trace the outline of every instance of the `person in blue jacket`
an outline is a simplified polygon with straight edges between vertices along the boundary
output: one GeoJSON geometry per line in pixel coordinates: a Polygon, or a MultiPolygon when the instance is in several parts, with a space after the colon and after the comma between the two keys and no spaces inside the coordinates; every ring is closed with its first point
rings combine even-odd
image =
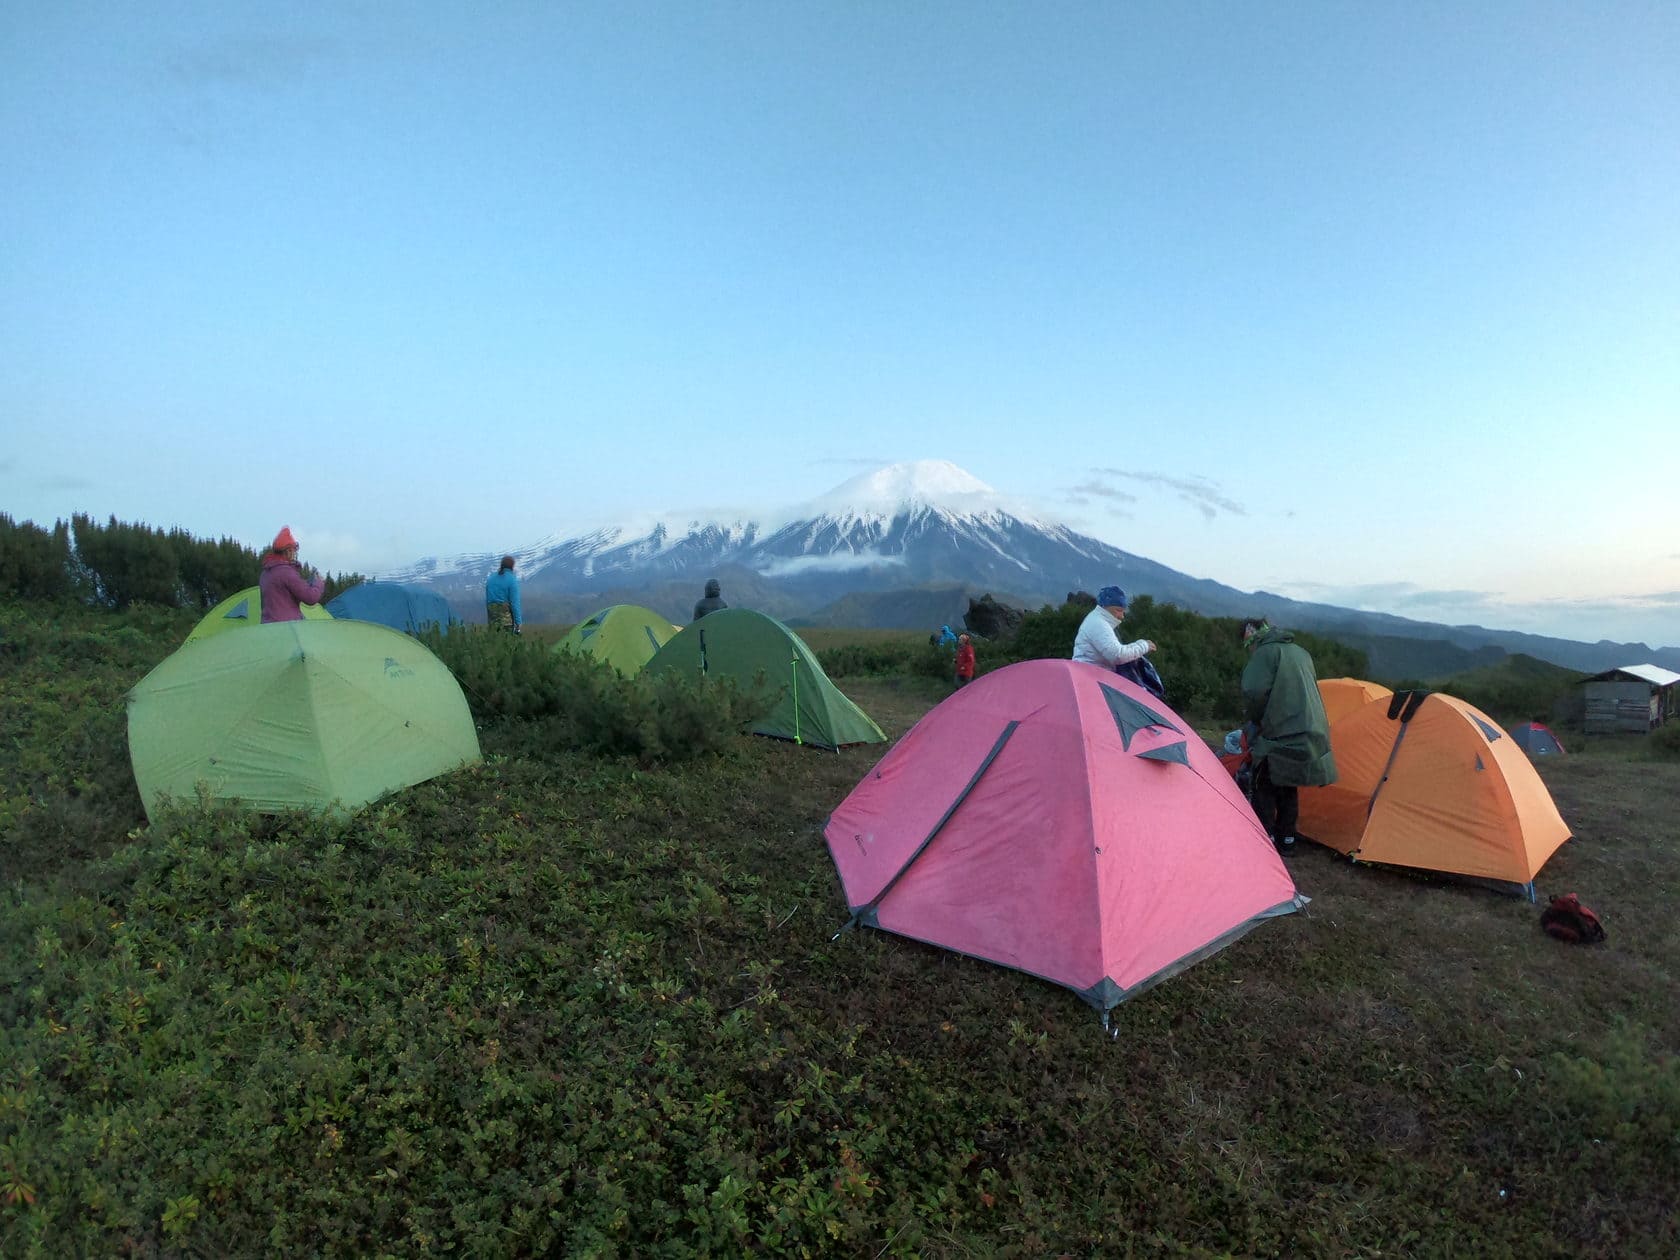
{"type": "Polygon", "coordinates": [[[512,555],[504,555],[497,573],[488,578],[485,585],[486,616],[488,625],[493,628],[509,630],[516,634],[522,633],[522,612],[519,581],[514,571],[516,561],[512,555]]]}

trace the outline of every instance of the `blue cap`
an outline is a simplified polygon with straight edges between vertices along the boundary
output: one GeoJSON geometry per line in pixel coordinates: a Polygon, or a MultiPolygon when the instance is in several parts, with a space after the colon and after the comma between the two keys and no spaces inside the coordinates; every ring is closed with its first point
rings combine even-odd
{"type": "Polygon", "coordinates": [[[1128,599],[1122,588],[1111,585],[1102,587],[1097,596],[1097,603],[1103,607],[1115,606],[1126,608],[1128,604],[1128,599]]]}

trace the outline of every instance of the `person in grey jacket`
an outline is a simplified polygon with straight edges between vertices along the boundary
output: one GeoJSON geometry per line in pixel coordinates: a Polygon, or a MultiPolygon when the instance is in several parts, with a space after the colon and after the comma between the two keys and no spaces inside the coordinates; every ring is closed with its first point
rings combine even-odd
{"type": "Polygon", "coordinates": [[[691,620],[698,621],[709,613],[730,607],[721,597],[721,587],[718,579],[709,579],[705,585],[703,598],[696,603],[691,620]]]}

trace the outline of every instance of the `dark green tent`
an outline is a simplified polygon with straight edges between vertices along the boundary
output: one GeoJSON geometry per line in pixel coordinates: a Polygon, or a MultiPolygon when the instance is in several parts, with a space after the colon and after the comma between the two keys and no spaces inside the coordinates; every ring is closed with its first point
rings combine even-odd
{"type": "Polygon", "coordinates": [[[853,744],[885,742],[886,736],[870,718],[832,684],[809,649],[786,625],[762,613],[745,609],[723,609],[696,621],[666,642],[644,668],[650,672],[683,671],[733,679],[746,689],[761,670],[769,687],[782,689],[772,712],[750,729],[756,733],[831,749],[853,744]]]}

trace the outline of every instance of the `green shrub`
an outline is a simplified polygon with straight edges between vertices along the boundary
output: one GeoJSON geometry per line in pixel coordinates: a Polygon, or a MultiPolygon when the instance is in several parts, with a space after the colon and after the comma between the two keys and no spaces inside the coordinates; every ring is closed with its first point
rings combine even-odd
{"type": "Polygon", "coordinates": [[[1651,732],[1647,738],[1647,750],[1652,757],[1663,760],[1680,760],[1680,719],[1673,719],[1651,732]]]}
{"type": "Polygon", "coordinates": [[[144,819],[129,762],[125,693],[181,640],[192,615],[138,604],[121,615],[90,609],[69,601],[0,605],[0,636],[4,641],[5,666],[0,669],[0,727],[8,752],[0,761],[0,880],[37,878],[68,863],[109,851],[144,819]]]}
{"type": "MultiPolygon", "coordinates": [[[[916,676],[946,679],[954,674],[954,652],[925,641],[905,642],[847,645],[819,650],[815,655],[824,672],[831,680],[846,677],[916,676]]],[[[989,646],[975,639],[977,674],[985,671],[983,661],[993,654],[989,646]]]]}
{"type": "Polygon", "coordinates": [[[1044,606],[1038,610],[1026,612],[1016,635],[1007,645],[1007,654],[1013,660],[1022,660],[1070,657],[1079,626],[1089,609],[1078,604],[1065,603],[1059,607],[1044,606]]]}
{"type": "MultiPolygon", "coordinates": [[[[1158,646],[1150,659],[1162,679],[1168,704],[1182,714],[1239,721],[1243,710],[1240,680],[1247,657],[1240,644],[1238,619],[1210,618],[1140,595],[1133,599],[1119,634],[1124,642],[1148,638],[1158,646]]],[[[1068,658],[1080,625],[1090,608],[1068,602],[1058,608],[1047,606],[1026,615],[1017,638],[1003,647],[1009,659],[1068,658]]],[[[1294,640],[1311,654],[1319,677],[1363,676],[1367,660],[1362,652],[1314,634],[1296,631],[1294,640]]]]}
{"type": "Polygon", "coordinates": [[[505,729],[501,735],[521,750],[578,749],[604,756],[630,756],[644,763],[681,760],[718,751],[749,725],[769,712],[779,694],[764,684],[742,689],[729,679],[691,678],[672,671],[626,678],[589,655],[554,651],[539,640],[470,626],[442,634],[433,629],[421,637],[460,681],[475,718],[482,723],[527,724],[523,729],[505,729]]]}
{"type": "Polygon", "coordinates": [[[814,654],[825,673],[831,680],[845,677],[876,676],[914,672],[910,662],[919,649],[917,644],[896,642],[892,643],[854,644],[817,650],[814,654]]]}
{"type": "Polygon", "coordinates": [[[1680,1179],[1680,1056],[1654,1048],[1646,1031],[1620,1018],[1586,1052],[1555,1053],[1548,1069],[1555,1115],[1575,1134],[1576,1144],[1587,1142],[1611,1145],[1611,1159],[1633,1167],[1652,1157],[1668,1168],[1671,1180],[1680,1179]]]}
{"type": "Polygon", "coordinates": [[[1546,721],[1560,709],[1566,710],[1581,698],[1580,684],[1583,674],[1521,654],[1512,654],[1496,665],[1467,670],[1437,682],[1435,688],[1471,704],[1501,722],[1508,723],[1530,720],[1546,721]]]}

